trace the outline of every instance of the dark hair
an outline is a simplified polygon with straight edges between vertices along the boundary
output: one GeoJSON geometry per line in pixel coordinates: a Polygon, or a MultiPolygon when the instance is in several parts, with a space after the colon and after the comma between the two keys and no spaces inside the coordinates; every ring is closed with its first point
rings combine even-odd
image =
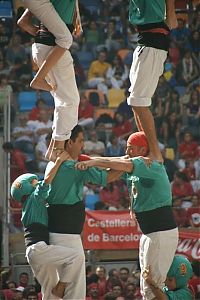
{"type": "MultiPolygon", "coordinates": [[[[70,139],[74,142],[75,142],[79,134],[79,133],[83,132],[83,128],[79,125],[78,124],[72,129],[70,139]]],[[[66,148],[66,144],[68,141],[67,139],[65,142],[65,146],[66,148]]]]}
{"type": "Polygon", "coordinates": [[[29,296],[36,296],[38,300],[38,296],[37,292],[31,291],[27,294],[27,300],[29,296]]]}
{"type": "Polygon", "coordinates": [[[27,275],[25,276],[29,277],[29,274],[26,272],[22,272],[21,274],[20,272],[19,278],[24,275],[27,275]]]}
{"type": "Polygon", "coordinates": [[[126,267],[121,267],[119,271],[125,270],[126,272],[127,270],[128,275],[130,273],[129,269],[126,267]]]}
{"type": "Polygon", "coordinates": [[[39,106],[38,105],[40,102],[44,104],[47,104],[45,100],[42,98],[38,98],[35,104],[35,106],[39,106]]]}
{"type": "Polygon", "coordinates": [[[13,144],[10,142],[5,142],[4,144],[3,142],[2,148],[5,150],[13,150],[14,148],[13,144]]]}

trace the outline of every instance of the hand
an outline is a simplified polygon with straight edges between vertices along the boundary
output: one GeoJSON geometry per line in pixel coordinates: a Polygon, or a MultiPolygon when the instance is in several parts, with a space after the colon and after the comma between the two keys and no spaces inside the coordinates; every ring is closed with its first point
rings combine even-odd
{"type": "Polygon", "coordinates": [[[86,170],[90,167],[93,166],[93,161],[91,160],[87,161],[81,162],[76,163],[75,168],[79,170],[83,170],[82,171],[86,170]]]}
{"type": "Polygon", "coordinates": [[[72,34],[74,38],[79,38],[82,34],[83,32],[81,24],[78,24],[76,23],[74,30],[72,34]]]}
{"type": "Polygon", "coordinates": [[[151,269],[149,265],[148,267],[146,267],[142,273],[142,276],[147,283],[150,284],[155,284],[152,278],[151,269]]]}

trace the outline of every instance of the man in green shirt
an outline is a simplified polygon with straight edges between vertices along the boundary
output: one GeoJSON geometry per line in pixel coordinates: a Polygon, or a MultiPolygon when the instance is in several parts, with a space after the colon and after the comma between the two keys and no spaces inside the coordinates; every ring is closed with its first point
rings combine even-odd
{"type": "Polygon", "coordinates": [[[23,204],[22,211],[22,218],[21,218],[24,228],[24,233],[26,249],[26,258],[32,269],[35,276],[41,285],[41,289],[43,296],[43,300],[49,300],[50,298],[46,291],[46,287],[48,280],[48,275],[46,272],[46,265],[53,265],[60,268],[60,275],[59,282],[50,287],[54,296],[51,293],[51,297],[57,297],[62,298],[67,284],[76,280],[76,274],[82,264],[82,258],[79,254],[79,252],[73,249],[60,246],[49,245],[48,216],[46,198],[47,200],[50,190],[52,181],[61,165],[68,157],[68,153],[64,152],[56,159],[55,164],[50,168],[43,181],[38,181],[37,175],[28,173],[22,175],[16,178],[11,187],[11,194],[13,198],[23,204]]]}
{"type": "Polygon", "coordinates": [[[170,29],[177,27],[177,22],[174,7],[174,0],[130,0],[129,17],[130,22],[135,26],[138,33],[138,45],[133,54],[132,65],[130,71],[130,79],[131,85],[129,89],[130,94],[127,100],[128,104],[132,107],[134,114],[139,116],[145,133],[149,141],[150,153],[151,158],[155,159],[155,154],[157,159],[162,162],[163,160],[159,150],[156,134],[153,116],[149,108],[151,104],[151,99],[157,86],[159,78],[163,72],[163,65],[167,57],[167,53],[169,46],[169,37],[170,29]]]}
{"type": "MultiPolygon", "coordinates": [[[[85,258],[81,238],[81,232],[82,232],[85,219],[85,208],[83,200],[83,188],[86,183],[90,183],[105,186],[110,182],[116,180],[123,172],[101,170],[97,168],[93,168],[83,171],[75,169],[75,165],[84,146],[84,140],[83,131],[80,125],[76,125],[73,130],[70,139],[66,143],[65,148],[71,157],[71,159],[63,163],[59,169],[51,185],[51,190],[47,199],[49,205],[48,210],[49,224],[50,240],[50,244],[55,245],[59,245],[65,247],[70,247],[79,253],[82,258],[82,265],[76,275],[76,281],[67,285],[63,299],[85,300],[85,258]]],[[[49,286],[55,285],[59,278],[59,270],[55,271],[55,268],[50,267],[47,271],[50,275],[49,286]]],[[[47,166],[46,173],[53,163],[51,161],[47,166]]]]}
{"type": "MultiPolygon", "coordinates": [[[[125,172],[123,176],[127,183],[131,200],[131,215],[134,210],[135,217],[143,234],[140,240],[139,252],[140,266],[142,271],[146,269],[150,264],[152,272],[152,277],[161,290],[164,286],[164,283],[178,244],[178,230],[174,220],[172,209],[172,202],[171,187],[164,165],[156,160],[152,162],[150,166],[147,165],[148,159],[149,147],[147,139],[143,131],[139,131],[130,135],[127,141],[127,152],[129,159],[123,157],[119,158],[113,157],[92,159],[88,161],[81,162],[76,165],[78,169],[85,170],[89,167],[97,166],[125,172]]],[[[154,294],[141,275],[140,281],[141,291],[144,300],[154,300],[154,294]]],[[[154,153],[155,159],[156,154],[154,153]]]]}

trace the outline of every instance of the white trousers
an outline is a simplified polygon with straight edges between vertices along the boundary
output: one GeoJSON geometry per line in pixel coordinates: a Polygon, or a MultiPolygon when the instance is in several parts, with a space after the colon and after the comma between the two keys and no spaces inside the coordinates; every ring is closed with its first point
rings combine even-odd
{"type": "MultiPolygon", "coordinates": [[[[80,99],[76,82],[75,77],[73,62],[70,52],[67,49],[64,54],[57,63],[51,70],[48,75],[47,80],[57,85],[55,92],[51,92],[54,98],[55,106],[54,112],[53,127],[53,131],[52,138],[56,140],[63,141],[69,139],[71,134],[71,130],[77,125],[78,121],[78,108],[80,99]]],[[[53,47],[37,43],[32,44],[32,54],[34,62],[40,67],[46,58],[52,50],[53,47]]]]}
{"type": "MultiPolygon", "coordinates": [[[[65,294],[63,299],[72,300],[85,300],[86,294],[86,286],[85,263],[85,257],[81,239],[80,235],[74,234],[64,234],[50,233],[50,244],[63,247],[79,253],[79,259],[75,268],[75,281],[68,284],[65,290],[65,294]]],[[[47,268],[48,280],[46,287],[47,287],[46,291],[47,295],[50,295],[51,287],[57,283],[58,279],[61,275],[60,273],[60,269],[53,266],[47,268]]],[[[55,300],[55,296],[52,300],[55,300]]],[[[49,300],[52,298],[48,298],[49,300]]]]}
{"type": "Polygon", "coordinates": [[[33,15],[39,19],[44,25],[55,37],[56,44],[63,48],[69,49],[71,47],[73,40],[72,36],[69,30],[64,22],[60,17],[56,11],[50,0],[24,0],[25,7],[26,7],[31,11],[33,15]]]}
{"type": "Polygon", "coordinates": [[[133,59],[130,71],[130,76],[129,74],[131,85],[129,89],[130,95],[127,100],[128,104],[132,106],[151,106],[151,99],[156,89],[158,83],[159,77],[163,74],[164,63],[167,57],[167,51],[154,48],[151,47],[137,46],[133,54],[133,59]]]}
{"type": "Polygon", "coordinates": [[[28,247],[26,250],[26,258],[32,269],[34,274],[38,281],[41,285],[41,289],[43,297],[42,299],[45,300],[55,299],[55,297],[51,292],[52,289],[57,283],[59,279],[62,282],[67,282],[69,285],[77,280],[76,276],[79,271],[83,261],[81,253],[77,250],[70,247],[65,247],[57,245],[48,245],[44,242],[41,241],[28,247]],[[54,282],[51,281],[51,273],[47,272],[49,267],[55,269],[55,275],[56,281],[54,282]],[[56,273],[57,269],[60,272],[58,277],[56,273]]]}
{"type": "Polygon", "coordinates": [[[151,266],[152,278],[155,282],[161,289],[164,287],[164,283],[166,279],[167,273],[170,267],[174,257],[178,244],[178,228],[176,228],[171,230],[163,231],[152,233],[146,235],[142,234],[140,241],[139,255],[141,271],[140,285],[143,298],[143,300],[150,300],[156,297],[152,292],[148,285],[144,280],[142,276],[142,271],[149,266],[151,266]]]}

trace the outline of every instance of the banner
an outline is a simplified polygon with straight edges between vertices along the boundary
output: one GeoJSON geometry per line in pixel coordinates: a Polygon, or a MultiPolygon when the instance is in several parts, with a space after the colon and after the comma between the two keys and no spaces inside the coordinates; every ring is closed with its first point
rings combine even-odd
{"type": "Polygon", "coordinates": [[[136,221],[130,218],[129,212],[125,211],[86,211],[86,219],[83,234],[83,241],[85,249],[123,249],[137,249],[139,245],[139,241],[141,234],[141,232],[136,221]]]}
{"type": "Polygon", "coordinates": [[[188,229],[184,229],[184,231],[180,231],[179,234],[179,242],[176,253],[179,254],[185,255],[186,256],[190,259],[196,260],[200,260],[200,236],[199,232],[185,231],[188,229]]]}
{"type": "MultiPolygon", "coordinates": [[[[130,213],[126,210],[127,211],[86,211],[86,219],[83,234],[83,239],[84,249],[103,250],[135,249],[138,249],[141,232],[139,226],[135,220],[130,218],[130,213]]],[[[177,254],[182,254],[186,256],[190,259],[200,259],[200,238],[199,232],[194,232],[189,229],[185,228],[179,231],[179,243],[177,249],[177,254]]]]}

